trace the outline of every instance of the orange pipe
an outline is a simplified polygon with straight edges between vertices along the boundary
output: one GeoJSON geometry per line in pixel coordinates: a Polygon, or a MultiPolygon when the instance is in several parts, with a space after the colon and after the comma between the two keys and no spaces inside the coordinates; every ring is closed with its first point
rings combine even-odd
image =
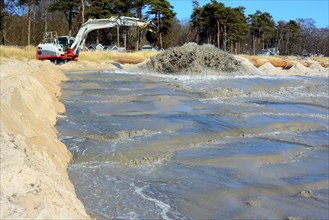
{"type": "Polygon", "coordinates": [[[138,58],[132,58],[124,57],[120,57],[116,59],[117,62],[122,63],[133,64],[137,64],[142,62],[145,60],[138,58]]]}

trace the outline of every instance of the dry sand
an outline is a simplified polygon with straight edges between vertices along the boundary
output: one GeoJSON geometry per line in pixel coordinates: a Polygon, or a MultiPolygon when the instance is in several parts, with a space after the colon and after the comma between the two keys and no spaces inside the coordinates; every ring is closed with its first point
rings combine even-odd
{"type": "Polygon", "coordinates": [[[19,61],[6,61],[1,64],[1,143],[1,191],[0,202],[1,208],[0,219],[19,219],[23,218],[36,219],[85,219],[89,218],[81,202],[77,199],[74,188],[67,175],[67,167],[71,159],[71,155],[64,144],[58,140],[55,127],[57,115],[65,111],[64,105],[57,100],[61,96],[60,85],[61,81],[66,80],[65,74],[50,62],[31,61],[27,62],[19,61]]]}
{"type": "Polygon", "coordinates": [[[263,74],[272,75],[276,75],[280,73],[281,73],[282,69],[283,68],[275,67],[269,62],[267,62],[265,63],[258,68],[263,74]]]}
{"type": "MultiPolygon", "coordinates": [[[[85,61],[71,62],[67,64],[56,66],[47,61],[14,61],[2,59],[1,64],[1,156],[1,208],[0,219],[17,219],[21,218],[40,219],[90,219],[82,204],[76,197],[74,187],[67,176],[67,167],[71,159],[71,155],[67,148],[58,139],[55,127],[57,115],[66,111],[64,105],[57,100],[61,97],[60,83],[67,78],[62,72],[67,71],[75,71],[105,69],[117,69],[111,62],[98,64],[85,61]]],[[[280,70],[267,63],[256,69],[246,58],[235,56],[237,61],[233,62],[231,56],[227,57],[220,53],[220,58],[230,62],[220,62],[225,66],[219,66],[211,61],[212,58],[200,56],[202,60],[206,58],[208,67],[227,71],[234,68],[234,63],[247,73],[254,75],[302,75],[328,77],[329,71],[316,63],[308,68],[296,62],[289,70],[280,70]]],[[[180,70],[190,69],[189,59],[185,58],[181,60],[187,64],[180,70]]],[[[158,57],[162,63],[155,65],[162,68],[161,64],[167,65],[169,61],[158,57]]],[[[134,65],[121,65],[120,68],[127,68],[134,67],[134,65]]],[[[178,51],[173,49],[173,54],[184,56],[178,51]]],[[[174,55],[176,67],[180,61],[174,55]]],[[[200,65],[199,61],[191,65],[200,65]]],[[[169,53],[165,56],[173,57],[169,53]]],[[[148,65],[146,61],[142,66],[148,65]]]]}

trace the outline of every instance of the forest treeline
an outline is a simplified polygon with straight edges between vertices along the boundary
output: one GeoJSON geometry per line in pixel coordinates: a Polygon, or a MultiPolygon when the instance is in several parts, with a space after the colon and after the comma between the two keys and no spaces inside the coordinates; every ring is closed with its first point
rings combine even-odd
{"type": "MultiPolygon", "coordinates": [[[[130,16],[154,21],[158,27],[156,47],[165,48],[182,45],[188,42],[195,42],[199,44],[213,44],[222,49],[234,53],[256,54],[259,49],[274,48],[279,51],[281,55],[294,55],[307,53],[329,55],[329,27],[317,29],[315,21],[311,18],[302,18],[294,20],[275,22],[270,13],[257,11],[253,14],[246,15],[244,7],[229,8],[219,1],[213,0],[201,7],[198,0],[192,0],[193,11],[189,20],[180,21],[176,17],[175,10],[168,0],[1,0],[0,35],[1,44],[22,46],[29,45],[36,45],[41,42],[45,31],[55,31],[60,35],[68,35],[75,36],[81,24],[90,18],[108,18],[112,16],[130,16]]],[[[121,27],[104,30],[94,31],[89,34],[86,42],[90,44],[95,43],[101,43],[105,45],[125,46],[127,50],[136,50],[146,43],[144,36],[145,30],[135,27],[126,28],[121,27]]]]}

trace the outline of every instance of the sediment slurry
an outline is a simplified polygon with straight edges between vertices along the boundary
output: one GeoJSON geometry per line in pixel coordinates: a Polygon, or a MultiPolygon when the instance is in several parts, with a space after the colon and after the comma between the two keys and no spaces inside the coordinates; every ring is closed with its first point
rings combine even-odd
{"type": "Polygon", "coordinates": [[[265,58],[253,59],[252,60],[236,55],[234,56],[217,48],[212,45],[198,45],[195,43],[188,43],[182,46],[170,48],[152,57],[147,61],[139,65],[140,69],[146,70],[163,74],[167,74],[182,75],[186,74],[191,75],[201,75],[207,72],[207,75],[228,76],[239,76],[262,75],[308,75],[313,76],[328,77],[329,73],[328,68],[325,68],[315,61],[308,62],[306,67],[304,62],[290,61],[281,62],[285,65],[279,65],[273,60],[269,61],[265,58]]]}
{"type": "MultiPolygon", "coordinates": [[[[76,187],[77,194],[89,212],[102,219],[287,219],[321,219],[327,216],[328,204],[328,115],[328,81],[326,77],[295,76],[273,76],[265,74],[232,76],[214,75],[206,71],[196,74],[164,74],[156,72],[146,72],[121,71],[97,71],[85,73],[67,73],[70,80],[64,83],[62,100],[67,109],[65,117],[61,117],[57,125],[61,139],[75,156],[68,170],[70,178],[76,187]]],[[[251,71],[257,68],[249,65],[251,71]]]]}
{"type": "Polygon", "coordinates": [[[223,73],[221,74],[228,73],[233,74],[238,71],[241,67],[240,62],[231,55],[217,48],[212,45],[204,45],[200,46],[195,43],[188,43],[180,47],[174,47],[167,50],[163,52],[158,54],[150,59],[145,65],[142,65],[143,68],[147,68],[153,71],[164,73],[173,73],[184,74],[189,73],[191,74],[196,73],[200,73],[203,71],[214,71],[214,74],[223,73]]]}
{"type": "Polygon", "coordinates": [[[72,157],[65,145],[58,140],[56,127],[57,116],[65,111],[64,105],[58,101],[61,94],[60,83],[68,78],[57,67],[48,61],[7,61],[1,63],[1,135],[0,139],[1,153],[1,212],[0,219],[7,219],[89,219],[84,207],[76,197],[75,190],[67,175],[67,167],[72,157]]]}

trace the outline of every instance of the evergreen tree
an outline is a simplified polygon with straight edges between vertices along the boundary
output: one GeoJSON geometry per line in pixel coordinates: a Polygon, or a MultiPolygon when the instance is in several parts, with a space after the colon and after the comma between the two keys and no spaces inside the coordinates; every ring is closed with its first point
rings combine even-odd
{"type": "Polygon", "coordinates": [[[197,31],[196,42],[199,44],[203,42],[205,38],[206,34],[206,20],[204,16],[204,8],[199,6],[197,3],[194,8],[192,13],[190,22],[192,23],[192,27],[196,29],[197,29],[197,31]]]}
{"type": "Polygon", "coordinates": [[[275,34],[275,22],[274,22],[272,17],[268,12],[262,13],[261,11],[257,10],[255,14],[252,14],[248,16],[248,20],[249,24],[250,32],[253,37],[253,51],[255,55],[256,41],[255,41],[257,37],[258,41],[261,39],[262,41],[262,49],[265,49],[265,44],[271,40],[275,34]]]}
{"type": "Polygon", "coordinates": [[[222,45],[223,50],[227,50],[228,43],[231,43],[231,47],[235,47],[237,50],[237,44],[246,37],[248,30],[246,19],[244,12],[244,8],[242,7],[235,8],[227,7],[222,3],[217,2],[216,0],[212,0],[211,3],[206,4],[203,8],[194,8],[191,18],[192,25],[199,29],[198,36],[201,40],[197,42],[210,43],[217,43],[219,49],[222,45]]]}
{"type": "Polygon", "coordinates": [[[15,3],[15,1],[14,0],[10,0],[4,1],[5,0],[0,0],[0,11],[1,9],[0,16],[0,36],[1,44],[4,45],[5,45],[6,37],[6,26],[9,15],[9,10],[10,6],[14,5],[15,3]]]}
{"type": "Polygon", "coordinates": [[[288,55],[295,54],[299,54],[303,51],[300,51],[301,35],[300,26],[294,20],[290,20],[286,25],[286,39],[285,39],[287,47],[285,48],[287,49],[286,54],[290,54],[288,55]]]}
{"type": "MultiPolygon", "coordinates": [[[[149,4],[150,0],[133,0],[132,5],[133,5],[132,10],[137,18],[142,19],[143,17],[143,9],[149,4]]],[[[137,27],[135,37],[136,35],[135,45],[135,49],[136,51],[139,50],[139,47],[141,39],[141,31],[139,27],[137,27]]]]}
{"type": "Polygon", "coordinates": [[[160,42],[160,47],[163,48],[163,44],[162,37],[163,35],[167,35],[173,23],[175,15],[176,15],[173,10],[173,6],[166,0],[150,0],[149,5],[149,9],[146,13],[150,16],[148,17],[154,16],[153,20],[157,23],[158,27],[159,36],[160,42]]]}
{"type": "Polygon", "coordinates": [[[89,2],[89,6],[86,10],[86,17],[89,18],[97,19],[104,18],[108,18],[112,16],[113,14],[113,9],[114,5],[112,0],[90,0],[89,2]]]}
{"type": "Polygon", "coordinates": [[[64,14],[68,23],[69,35],[70,36],[72,36],[73,19],[78,13],[78,9],[80,5],[80,1],[78,0],[56,0],[54,3],[50,4],[49,8],[50,12],[58,11],[62,11],[64,14]]]}

